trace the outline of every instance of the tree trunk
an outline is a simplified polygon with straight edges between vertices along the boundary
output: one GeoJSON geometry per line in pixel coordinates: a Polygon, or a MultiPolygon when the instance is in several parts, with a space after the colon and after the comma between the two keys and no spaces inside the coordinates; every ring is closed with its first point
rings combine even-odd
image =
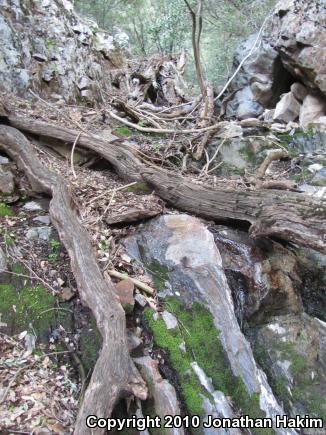
{"type": "Polygon", "coordinates": [[[129,355],[127,346],[125,316],[112,282],[104,279],[98,265],[87,233],[79,222],[74,208],[72,198],[64,180],[58,175],[50,171],[42,165],[29,142],[19,131],[11,127],[0,125],[0,148],[13,158],[20,169],[24,171],[34,191],[51,195],[50,210],[51,219],[59,234],[61,240],[68,252],[71,262],[71,267],[77,282],[79,294],[84,303],[91,309],[95,317],[98,328],[103,338],[103,345],[78,415],[74,433],[80,435],[105,433],[103,429],[91,430],[86,427],[86,416],[91,415],[96,415],[101,418],[110,416],[114,406],[121,397],[132,394],[141,399],[146,399],[147,393],[146,385],[140,376],[129,355]]]}

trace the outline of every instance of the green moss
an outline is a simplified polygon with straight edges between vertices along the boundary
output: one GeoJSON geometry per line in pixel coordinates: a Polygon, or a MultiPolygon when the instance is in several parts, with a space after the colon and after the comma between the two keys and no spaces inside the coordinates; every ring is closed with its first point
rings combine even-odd
{"type": "Polygon", "coordinates": [[[134,134],[129,128],[129,127],[126,126],[122,126],[115,129],[115,131],[119,134],[121,135],[130,137],[131,136],[134,134]]]}
{"type": "Polygon", "coordinates": [[[14,214],[14,213],[11,207],[6,204],[2,202],[0,202],[0,215],[1,217],[8,216],[13,216],[14,214]]]}
{"type": "Polygon", "coordinates": [[[169,270],[166,266],[162,266],[158,261],[154,260],[148,265],[148,270],[151,272],[153,281],[155,288],[159,290],[163,290],[165,287],[165,285],[168,280],[169,274],[169,270]]]}
{"type": "MultiPolygon", "coordinates": [[[[9,325],[12,333],[17,333],[26,329],[35,331],[38,337],[43,337],[54,322],[54,311],[53,309],[55,301],[55,297],[42,286],[25,287],[20,290],[15,286],[11,284],[2,284],[0,287],[1,302],[0,303],[0,311],[2,314],[2,320],[9,325]]],[[[13,265],[15,270],[21,270],[18,265],[13,265]]]]}
{"type": "MultiPolygon", "coordinates": [[[[165,301],[165,307],[177,317],[179,324],[178,332],[171,332],[167,330],[163,319],[153,320],[153,310],[147,308],[144,313],[147,322],[153,333],[155,345],[168,351],[172,367],[177,371],[185,404],[190,414],[203,415],[201,395],[211,398],[207,391],[203,389],[191,367],[191,362],[196,361],[212,381],[214,388],[223,392],[227,396],[231,397],[232,401],[240,412],[249,415],[253,418],[265,417],[259,406],[259,394],[249,395],[242,380],[234,376],[219,338],[219,333],[215,326],[213,316],[203,305],[198,302],[193,303],[191,309],[186,309],[180,301],[174,297],[168,297],[165,301]],[[186,353],[182,353],[179,347],[183,341],[186,345],[186,353]]],[[[261,432],[258,428],[254,433],[262,434],[275,433],[266,429],[261,432]]]]}
{"type": "Polygon", "coordinates": [[[97,327],[95,319],[92,315],[91,317],[90,324],[88,327],[83,328],[80,339],[80,343],[81,359],[86,372],[93,369],[97,360],[99,351],[101,349],[102,341],[102,337],[97,327]]]}

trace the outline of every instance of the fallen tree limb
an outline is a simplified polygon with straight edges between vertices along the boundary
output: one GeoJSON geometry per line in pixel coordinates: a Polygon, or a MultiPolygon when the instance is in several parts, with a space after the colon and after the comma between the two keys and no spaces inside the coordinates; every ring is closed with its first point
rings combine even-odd
{"type": "MultiPolygon", "coordinates": [[[[147,394],[147,390],[145,384],[134,365],[128,353],[126,334],[125,314],[119,302],[112,283],[104,279],[96,261],[92,247],[87,234],[79,222],[73,206],[72,198],[64,180],[58,175],[50,171],[41,164],[31,145],[22,133],[11,127],[0,125],[0,148],[6,152],[26,174],[33,190],[40,193],[46,193],[52,196],[50,207],[51,221],[56,228],[71,260],[71,267],[77,283],[81,299],[87,304],[94,314],[98,328],[103,338],[103,345],[78,415],[75,427],[75,434],[82,435],[91,433],[90,429],[86,427],[86,419],[87,415],[110,416],[114,406],[121,397],[132,394],[144,400],[147,394]]],[[[104,429],[97,429],[93,433],[103,433],[104,429]]]]}
{"type": "MultiPolygon", "coordinates": [[[[123,178],[132,181],[141,181],[140,171],[142,164],[140,160],[136,157],[135,152],[132,148],[117,141],[113,147],[110,142],[95,135],[89,135],[82,133],[79,137],[78,142],[79,146],[96,152],[113,165],[118,173],[123,178]]],[[[8,117],[10,124],[20,130],[34,134],[34,135],[58,139],[73,144],[79,133],[78,131],[64,127],[46,123],[38,120],[27,118],[10,114],[8,117]]]]}
{"type": "MultiPolygon", "coordinates": [[[[111,163],[122,177],[128,180],[144,180],[154,187],[156,194],[177,208],[214,220],[238,220],[247,222],[251,224],[250,233],[252,237],[263,237],[273,236],[326,253],[326,200],[316,199],[300,193],[274,190],[212,188],[196,184],[178,175],[155,166],[145,166],[138,158],[131,148],[115,142],[111,143],[82,134],[79,140],[80,146],[96,151],[111,163]]],[[[77,135],[75,130],[59,127],[33,120],[10,115],[8,120],[15,126],[31,133],[57,138],[72,144],[77,135]]]]}
{"type": "Polygon", "coordinates": [[[177,208],[207,218],[215,220],[236,220],[249,222],[251,226],[249,232],[252,237],[268,237],[273,236],[326,253],[326,201],[312,198],[299,193],[273,190],[212,188],[194,183],[182,177],[158,168],[145,168],[142,173],[144,180],[154,187],[156,194],[177,208]]]}

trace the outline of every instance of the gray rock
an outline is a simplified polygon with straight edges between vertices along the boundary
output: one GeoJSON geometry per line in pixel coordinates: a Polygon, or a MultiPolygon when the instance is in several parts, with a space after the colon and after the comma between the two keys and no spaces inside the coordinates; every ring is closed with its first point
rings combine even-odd
{"type": "MultiPolygon", "coordinates": [[[[240,330],[234,311],[234,306],[230,289],[222,265],[222,259],[214,241],[213,236],[198,219],[185,215],[166,215],[147,223],[143,228],[127,239],[124,243],[130,256],[141,261],[145,267],[154,272],[152,264],[158,264],[162,283],[168,280],[175,296],[188,307],[195,302],[202,303],[211,312],[216,328],[219,332],[219,338],[227,356],[231,369],[235,376],[240,376],[249,394],[255,393],[259,394],[261,408],[269,418],[283,412],[273,394],[264,374],[256,365],[250,346],[240,330]],[[167,275],[163,280],[163,274],[167,275]]],[[[286,433],[286,430],[277,429],[277,433],[286,433]]]]}
{"type": "Polygon", "coordinates": [[[304,99],[307,95],[308,91],[306,87],[300,83],[296,82],[297,83],[293,83],[291,87],[291,91],[294,96],[298,101],[302,103],[304,99]]]}
{"type": "Polygon", "coordinates": [[[275,121],[287,123],[295,120],[299,117],[300,111],[300,104],[291,92],[283,95],[283,96],[276,106],[274,115],[273,119],[275,121]]]}
{"type": "Polygon", "coordinates": [[[32,228],[28,230],[25,234],[27,239],[32,240],[37,239],[38,237],[38,233],[37,228],[32,228]]]}
{"type": "Polygon", "coordinates": [[[315,175],[311,181],[311,182],[313,185],[322,186],[326,186],[326,167],[324,167],[318,171],[315,175]]]}
{"type": "Polygon", "coordinates": [[[14,180],[14,176],[12,172],[8,170],[4,170],[0,164],[0,192],[3,193],[10,194],[14,192],[15,186],[14,180]]]}
{"type": "MultiPolygon", "coordinates": [[[[162,418],[163,422],[165,416],[169,415],[173,416],[180,415],[180,408],[174,387],[165,379],[163,379],[158,370],[158,362],[148,357],[142,357],[134,359],[136,365],[147,384],[150,396],[154,401],[155,414],[162,418]]],[[[165,432],[170,435],[184,435],[184,428],[172,428],[170,429],[165,429],[165,432]]]]}
{"type": "Polygon", "coordinates": [[[7,270],[7,260],[6,256],[1,247],[0,248],[0,276],[1,274],[1,273],[7,270]]]}
{"type": "MultiPolygon", "coordinates": [[[[239,119],[244,119],[257,117],[263,113],[263,107],[256,101],[254,96],[249,85],[244,88],[237,93],[233,103],[236,107],[235,114],[239,119]]],[[[227,114],[232,116],[232,112],[228,109],[227,114]]]]}
{"type": "Polygon", "coordinates": [[[305,128],[319,119],[325,115],[325,109],[326,107],[325,102],[321,97],[311,95],[307,95],[304,100],[300,112],[300,117],[299,121],[301,127],[305,128]]]}
{"type": "Polygon", "coordinates": [[[135,298],[134,296],[135,302],[139,303],[137,304],[144,308],[147,304],[147,300],[146,300],[145,296],[141,295],[143,294],[137,293],[136,292],[135,298]]]}
{"type": "Polygon", "coordinates": [[[4,165],[9,164],[9,159],[6,157],[0,155],[0,165],[4,165]]]}
{"type": "Polygon", "coordinates": [[[47,215],[45,216],[38,216],[34,218],[33,217],[33,221],[39,222],[46,225],[50,225],[51,221],[50,218],[51,217],[47,215]]]}
{"type": "Polygon", "coordinates": [[[52,230],[50,227],[34,227],[36,228],[31,228],[26,232],[26,236],[29,240],[40,239],[47,241],[49,240],[51,236],[52,230]]]}
{"type": "MultiPolygon", "coordinates": [[[[288,404],[291,416],[300,415],[313,415],[320,417],[326,412],[325,394],[326,390],[326,376],[325,372],[326,362],[326,323],[305,314],[275,317],[271,322],[258,328],[253,331],[252,341],[257,352],[257,359],[274,382],[280,382],[281,387],[279,391],[281,395],[280,399],[288,404]],[[263,347],[268,350],[262,358],[258,351],[263,347]],[[315,407],[316,399],[319,405],[317,409],[315,407]]],[[[312,431],[308,432],[312,434],[317,432],[312,431]]]]}
{"type": "Polygon", "coordinates": [[[31,201],[24,204],[23,209],[29,211],[38,211],[42,210],[42,206],[38,203],[34,201],[31,201]]]}
{"type": "Polygon", "coordinates": [[[312,173],[315,173],[323,169],[323,165],[318,163],[313,163],[315,164],[309,165],[307,169],[312,173]]]}
{"type": "Polygon", "coordinates": [[[163,311],[161,315],[166,325],[166,328],[169,330],[173,330],[178,328],[178,322],[175,316],[169,312],[167,311],[163,311]]]}

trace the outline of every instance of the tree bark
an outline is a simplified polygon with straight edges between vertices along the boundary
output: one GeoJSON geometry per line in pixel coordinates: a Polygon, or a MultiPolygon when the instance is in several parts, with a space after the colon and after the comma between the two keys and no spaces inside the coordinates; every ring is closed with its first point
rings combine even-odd
{"type": "Polygon", "coordinates": [[[87,233],[79,222],[74,208],[72,198],[63,178],[44,167],[39,160],[31,145],[22,133],[11,127],[0,125],[0,149],[4,150],[17,163],[18,167],[24,171],[34,191],[51,195],[50,210],[51,219],[59,234],[61,240],[68,252],[71,262],[71,267],[77,282],[80,297],[92,311],[95,317],[98,328],[103,338],[103,345],[78,415],[74,434],[80,435],[105,433],[103,429],[93,430],[86,427],[86,416],[91,415],[96,415],[101,418],[110,416],[114,406],[121,397],[132,394],[141,399],[146,399],[147,393],[146,385],[140,376],[129,355],[127,345],[125,315],[111,281],[105,280],[99,268],[87,233]]]}
{"type": "MultiPolygon", "coordinates": [[[[123,178],[129,180],[144,180],[151,185],[159,196],[177,208],[207,218],[217,221],[225,221],[236,220],[251,223],[250,233],[252,237],[276,237],[326,253],[326,200],[318,199],[299,193],[274,190],[250,189],[213,188],[197,184],[181,176],[155,166],[146,166],[136,157],[137,152],[119,142],[108,143],[102,139],[82,134],[79,140],[79,145],[97,152],[111,163],[123,178]]],[[[72,144],[79,132],[65,128],[55,126],[34,120],[24,119],[10,114],[9,121],[15,126],[31,133],[59,139],[72,144]]]]}

